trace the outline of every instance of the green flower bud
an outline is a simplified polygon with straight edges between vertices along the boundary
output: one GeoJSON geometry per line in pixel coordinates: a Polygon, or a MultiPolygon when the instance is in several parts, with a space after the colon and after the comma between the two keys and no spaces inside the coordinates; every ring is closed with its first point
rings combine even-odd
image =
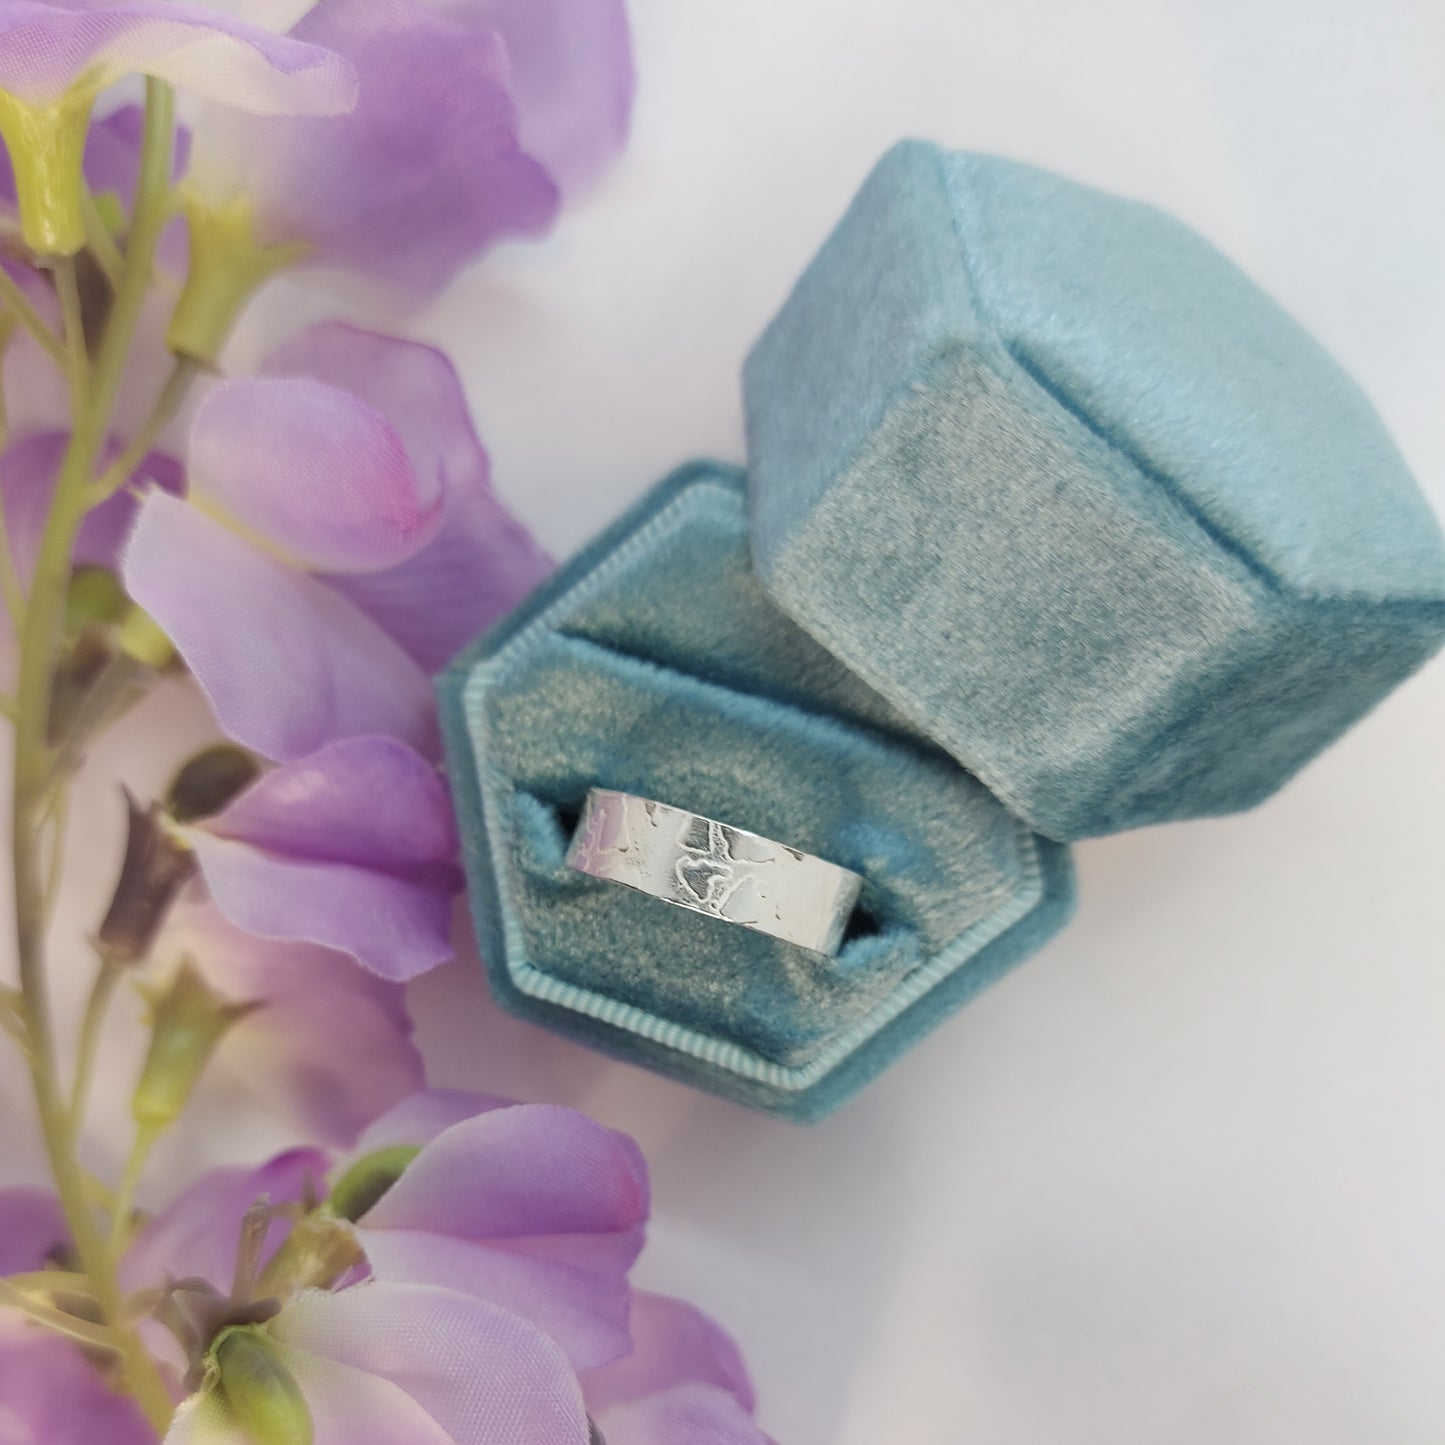
{"type": "Polygon", "coordinates": [[[158,1134],[172,1124],[184,1110],[199,1077],[226,1032],[259,1004],[231,1002],[210,988],[189,958],[185,960],[168,985],[152,996],[152,1038],[132,1104],[133,1115],[140,1129],[158,1134]]]}
{"type": "Polygon", "coordinates": [[[297,1383],[262,1330],[246,1327],[223,1332],[212,1348],[216,1389],[225,1401],[242,1436],[256,1445],[312,1445],[314,1433],[311,1415],[297,1383]]]}
{"type": "Polygon", "coordinates": [[[120,650],[145,666],[157,671],[163,670],[175,660],[176,653],[173,644],[158,623],[139,607],[132,605],[119,621],[116,637],[120,650]]]}
{"type": "Polygon", "coordinates": [[[82,204],[84,147],[95,92],[87,85],[73,87],[55,101],[35,105],[0,91],[0,134],[9,152],[24,241],[31,251],[41,257],[72,257],[85,247],[85,233],[82,204]]]}
{"type": "Polygon", "coordinates": [[[117,578],[103,567],[78,567],[71,578],[66,597],[66,631],[73,634],[92,624],[110,624],[119,621],[130,604],[117,578]]]}
{"type": "Polygon", "coordinates": [[[188,357],[203,365],[214,365],[241,311],[258,288],[272,276],[303,258],[307,248],[297,245],[269,245],[257,240],[252,202],[242,194],[215,206],[192,190],[182,188],[181,199],[189,231],[190,269],[168,329],[167,344],[176,355],[188,357]]]}
{"type": "Polygon", "coordinates": [[[258,1296],[285,1298],[305,1288],[328,1288],[363,1261],[364,1254],[350,1224],[325,1211],[305,1215],[297,1221],[262,1273],[256,1287],[258,1296]]]}
{"type": "Polygon", "coordinates": [[[419,1146],[396,1145],[378,1150],[362,1157],[348,1168],[334,1186],[328,1201],[331,1210],[341,1218],[355,1222],[374,1206],[395,1183],[420,1150],[419,1146]]]}

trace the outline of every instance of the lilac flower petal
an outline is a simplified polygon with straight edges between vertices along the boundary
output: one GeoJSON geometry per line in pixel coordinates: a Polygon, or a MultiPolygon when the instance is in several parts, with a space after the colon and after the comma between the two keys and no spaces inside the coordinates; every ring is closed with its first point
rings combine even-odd
{"type": "Polygon", "coordinates": [[[269,32],[207,8],[170,0],[9,0],[0,10],[0,88],[35,106],[59,99],[69,87],[80,81],[97,93],[128,73],[141,73],[160,78],[211,100],[260,115],[292,114],[337,115],[350,110],[356,95],[356,75],[345,61],[323,48],[269,32]]]}
{"type": "Polygon", "coordinates": [[[648,1211],[646,1167],[633,1140],[606,1128],[576,1110],[554,1105],[521,1104],[487,1112],[448,1128],[429,1143],[405,1176],[364,1219],[369,1228],[421,1229],[476,1239],[515,1239],[555,1234],[622,1236],[630,1246],[648,1211]]]}
{"type": "Polygon", "coordinates": [[[344,952],[381,978],[402,983],[448,961],[455,955],[450,943],[452,908],[450,893],[439,888],[348,864],[273,856],[246,845],[195,830],[189,836],[207,885],[219,909],[235,926],[264,938],[309,943],[344,952]]]}
{"type": "Polygon", "coordinates": [[[599,1365],[627,1352],[628,1272],[642,1245],[649,1201],[645,1168],[634,1143],[572,1110],[542,1105],[521,1105],[484,1114],[448,1129],[426,1145],[397,1182],[361,1220],[357,1230],[377,1278],[448,1285],[491,1300],[533,1320],[557,1340],[580,1369],[599,1365]]]}
{"type": "MultiPolygon", "coordinates": [[[[47,430],[20,438],[0,455],[0,495],[15,562],[22,581],[29,583],[50,505],[58,470],[69,440],[66,433],[47,430]]],[[[90,513],[80,529],[73,556],[77,565],[115,568],[122,543],[135,517],[136,501],[129,491],[123,490],[90,513]]],[[[178,491],[184,482],[178,462],[162,453],[150,453],[135,476],[154,483],[166,491],[178,491]]],[[[119,451],[118,445],[111,444],[109,454],[119,451]]]]}
{"type": "Polygon", "coordinates": [[[340,740],[264,774],[221,813],[201,825],[205,831],[282,856],[351,864],[455,885],[459,880],[452,866],[458,843],[448,792],[435,766],[402,742],[383,737],[354,737],[340,740]]]}
{"type": "Polygon", "coordinates": [[[50,1190],[22,1186],[0,1190],[0,1276],[39,1270],[54,1251],[68,1242],[69,1233],[59,1201],[50,1190]]]}
{"type": "Polygon", "coordinates": [[[507,45],[522,148],[543,165],[568,197],[593,182],[621,151],[627,139],[635,80],[624,0],[453,0],[447,11],[498,31],[507,45]]]}
{"type": "Polygon", "coordinates": [[[384,415],[403,440],[418,477],[433,480],[440,492],[443,515],[438,535],[413,558],[383,573],[331,578],[332,584],[375,620],[428,671],[438,671],[464,645],[512,608],[551,571],[551,561],[521,524],[507,512],[490,487],[488,458],[476,435],[458,377],[449,359],[434,348],[373,333],[340,323],[322,323],[294,336],[269,358],[264,369],[271,376],[311,377],[346,389],[384,415]]]}
{"type": "Polygon", "coordinates": [[[576,1376],[555,1344],[528,1322],[506,1311],[451,1290],[376,1282],[334,1293],[308,1292],[294,1299],[271,1324],[271,1335],[286,1348],[286,1360],[310,1406],[316,1428],[316,1445],[395,1445],[399,1441],[451,1445],[587,1445],[588,1427],[576,1376]]]}
{"type": "Polygon", "coordinates": [[[725,1331],[695,1306],[680,1300],[639,1291],[633,1293],[630,1326],[633,1347],[630,1354],[584,1376],[584,1393],[594,1415],[612,1406],[656,1394],[680,1384],[701,1383],[728,1393],[748,1415],[755,1406],[754,1390],[738,1347],[725,1331]]]}
{"type": "Polygon", "coordinates": [[[430,686],[424,673],[377,626],[322,584],[275,562],[190,506],[156,491],[145,497],[123,557],[123,576],[128,592],[164,627],[207,695],[221,725],[233,739],[269,758],[289,761],[341,736],[389,734],[430,755],[436,749],[436,724],[430,686]]]}
{"type": "Polygon", "coordinates": [[[195,413],[189,452],[191,474],[208,501],[308,570],[370,572],[406,561],[430,540],[441,520],[437,479],[417,477],[397,432],[368,404],[347,392],[309,379],[248,379],[224,382],[207,393],[195,413]]]}
{"type": "Polygon", "coordinates": [[[263,941],[232,926],[214,905],[185,903],[175,913],[167,938],[181,950],[194,956],[208,983],[231,998],[265,1002],[233,1027],[222,1043],[216,1065],[225,1085],[257,1096],[272,1112],[290,1120],[304,1137],[339,1147],[350,1146],[365,1127],[422,1088],[423,1068],[401,987],[373,976],[342,953],[308,944],[263,941]]]}
{"type": "Polygon", "coordinates": [[[355,1152],[358,1156],[397,1145],[422,1146],[453,1125],[494,1109],[512,1107],[516,1101],[465,1090],[443,1089],[419,1090],[377,1118],[358,1139],[355,1152]]]}
{"type": "MultiPolygon", "coordinates": [[[[323,1194],[329,1159],[318,1150],[302,1148],[285,1152],[261,1166],[220,1168],[202,1175],[145,1225],[122,1261],[122,1282],[127,1290],[163,1284],[166,1280],[198,1276],[224,1292],[229,1291],[235,1274],[241,1222],[247,1210],[260,1199],[277,1205],[302,1200],[310,1193],[323,1194]]],[[[264,1249],[267,1258],[290,1230],[287,1220],[273,1219],[264,1249]]]]}
{"type": "Polygon", "coordinates": [[[770,1445],[769,1438],[729,1392],[707,1384],[689,1383],[672,1386],[663,1392],[605,1410],[597,1416],[598,1425],[608,1445],[732,1445],[770,1445]]]}
{"type": "Polygon", "coordinates": [[[109,1389],[99,1372],[76,1347],[59,1338],[5,1319],[0,1322],[0,1441],[7,1445],[129,1445],[154,1445],[155,1438],[136,1402],[109,1389]]]}
{"type": "Polygon", "coordinates": [[[291,31],[293,37],[332,49],[353,62],[361,78],[360,101],[344,122],[314,120],[252,121],[220,115],[199,128],[193,177],[204,192],[217,198],[242,193],[253,199],[263,240],[309,244],[315,263],[373,276],[421,299],[436,293],[474,256],[506,236],[541,234],[554,219],[560,199],[546,171],[519,147],[505,47],[495,32],[468,30],[417,0],[320,0],[291,31]]]}

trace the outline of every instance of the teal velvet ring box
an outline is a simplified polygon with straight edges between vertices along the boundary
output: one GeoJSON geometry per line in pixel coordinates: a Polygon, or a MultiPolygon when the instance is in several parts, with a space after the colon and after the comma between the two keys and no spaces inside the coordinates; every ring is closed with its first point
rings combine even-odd
{"type": "Polygon", "coordinates": [[[1204,241],[1159,213],[1016,164],[907,143],[886,155],[747,362],[748,471],[699,462],[670,478],[452,666],[439,686],[478,931],[494,993],[505,1007],[624,1057],[789,1118],[819,1118],[981,987],[1040,946],[1066,920],[1074,892],[1066,840],[1154,821],[1228,811],[1257,803],[1427,657],[1445,637],[1445,550],[1433,518],[1364,397],[1301,330],[1204,241]],[[570,870],[563,855],[590,786],[635,792],[763,834],[854,869],[866,880],[860,907],[838,956],[827,958],[570,870]]]}

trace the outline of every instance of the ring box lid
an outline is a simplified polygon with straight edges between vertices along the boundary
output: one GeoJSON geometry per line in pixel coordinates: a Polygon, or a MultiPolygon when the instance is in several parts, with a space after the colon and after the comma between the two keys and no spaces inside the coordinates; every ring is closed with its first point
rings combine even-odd
{"type": "Polygon", "coordinates": [[[1207,241],[1165,214],[1018,163],[906,141],[883,158],[746,362],[752,551],[773,600],[1044,834],[1065,840],[1176,818],[1232,811],[1259,802],[1430,655],[1445,637],[1445,550],[1436,520],[1363,393],[1295,322],[1207,241]]]}

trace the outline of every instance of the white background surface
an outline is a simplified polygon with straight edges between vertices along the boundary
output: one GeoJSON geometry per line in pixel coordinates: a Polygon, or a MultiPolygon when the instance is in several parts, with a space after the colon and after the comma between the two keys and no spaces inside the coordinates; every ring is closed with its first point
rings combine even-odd
{"type": "MultiPolygon", "coordinates": [[[[1244,817],[1141,832],[1078,847],[1081,905],[1073,926],[824,1125],[801,1131],[612,1063],[497,1014],[472,963],[455,966],[414,991],[438,1079],[578,1104],[640,1137],[654,1169],[657,1221],[642,1280],[705,1303],[739,1335],[761,1386],[763,1423],[787,1445],[1439,1445],[1445,1425],[1445,667],[1437,661],[1268,805],[1244,817]]],[[[500,252],[447,296],[422,327],[458,356],[503,493],[559,554],[573,548],[676,463],[696,454],[742,457],[737,366],[877,154],[903,133],[1012,154],[1166,206],[1207,233],[1301,317],[1365,384],[1435,501],[1445,505],[1445,13],[1435,0],[1091,0],[633,0],[641,87],[634,145],[619,172],[544,245],[500,252]]],[[[204,730],[199,708],[175,695],[134,720],[109,761],[141,786],[167,773],[179,733],[204,730]]],[[[215,1122],[178,1140],[160,1162],[174,1176],[261,1144],[215,1122]]],[[[71,849],[77,889],[96,897],[114,863],[109,838],[89,828],[71,849]]],[[[29,1147],[5,1122],[0,1147],[29,1147]]]]}

